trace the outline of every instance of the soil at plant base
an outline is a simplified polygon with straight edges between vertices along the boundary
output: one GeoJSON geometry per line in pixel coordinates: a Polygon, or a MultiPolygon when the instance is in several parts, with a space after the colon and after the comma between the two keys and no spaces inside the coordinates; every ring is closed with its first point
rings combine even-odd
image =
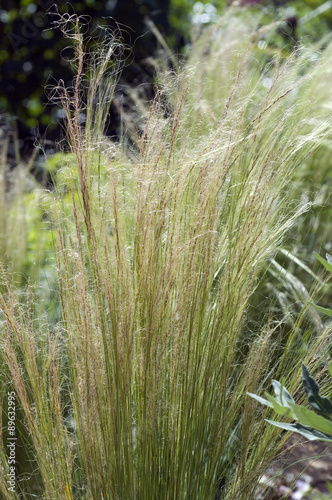
{"type": "Polygon", "coordinates": [[[328,487],[328,482],[332,483],[332,443],[328,443],[317,441],[309,441],[294,434],[290,437],[285,446],[284,450],[280,456],[265,473],[261,480],[262,488],[257,496],[257,500],[275,500],[284,499],[295,500],[332,499],[332,494],[328,487]]]}

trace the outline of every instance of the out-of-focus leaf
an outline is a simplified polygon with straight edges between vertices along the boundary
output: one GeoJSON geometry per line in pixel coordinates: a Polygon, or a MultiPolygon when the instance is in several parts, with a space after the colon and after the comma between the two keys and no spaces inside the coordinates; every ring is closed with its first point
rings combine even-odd
{"type": "Polygon", "coordinates": [[[324,266],[328,271],[332,272],[332,257],[328,254],[326,254],[328,261],[315,252],[314,253],[314,254],[317,259],[320,263],[324,265],[324,266]]]}
{"type": "Polygon", "coordinates": [[[312,303],[310,303],[315,309],[323,313],[324,314],[329,316],[332,317],[332,310],[327,308],[322,307],[312,303]]]}
{"type": "Polygon", "coordinates": [[[332,265],[332,256],[327,253],[326,255],[326,259],[328,263],[332,265]]]}
{"type": "Polygon", "coordinates": [[[331,493],[332,495],[332,483],[329,481],[326,482],[327,489],[328,487],[329,493],[331,493]]]}
{"type": "Polygon", "coordinates": [[[321,397],[319,394],[319,387],[315,380],[310,374],[306,366],[303,363],[302,367],[303,377],[303,386],[307,395],[309,403],[315,410],[320,412],[328,416],[332,416],[332,402],[326,397],[321,397]]]}

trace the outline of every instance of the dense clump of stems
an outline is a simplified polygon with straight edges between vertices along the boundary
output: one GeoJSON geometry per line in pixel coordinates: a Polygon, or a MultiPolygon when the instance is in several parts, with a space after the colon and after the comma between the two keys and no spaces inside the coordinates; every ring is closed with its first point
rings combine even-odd
{"type": "MultiPolygon", "coordinates": [[[[297,176],[321,141],[329,137],[329,112],[307,98],[326,74],[330,65],[330,50],[310,65],[304,48],[284,61],[277,53],[268,62],[256,51],[260,33],[243,27],[231,40],[230,32],[217,29],[195,44],[192,57],[179,75],[171,76],[152,106],[132,160],[102,136],[115,76],[111,39],[87,74],[83,38],[75,29],[71,35],[77,43],[77,75],[72,92],[60,88],[62,104],[67,113],[67,132],[75,159],[72,174],[63,186],[59,175],[53,210],[57,228],[57,264],[63,321],[50,331],[44,319],[36,325],[10,296],[0,298],[5,327],[1,358],[7,367],[7,379],[18,396],[30,442],[30,451],[40,471],[41,488],[45,498],[164,499],[207,499],[247,500],[253,497],[258,478],[277,450],[277,431],[263,424],[265,413],[255,413],[256,403],[245,396],[267,383],[272,374],[287,376],[289,388],[299,380],[301,363],[324,349],[325,332],[308,339],[307,352],[295,357],[297,328],[285,339],[278,339],[267,320],[265,329],[244,334],[248,301],[254,292],[261,273],[300,214],[307,208],[294,200],[297,176]],[[86,114],[85,129],[80,124],[81,112],[86,114]],[[223,49],[216,50],[223,35],[223,49]]],[[[3,449],[0,489],[4,498],[11,498],[5,481],[6,465],[3,449]]]]}

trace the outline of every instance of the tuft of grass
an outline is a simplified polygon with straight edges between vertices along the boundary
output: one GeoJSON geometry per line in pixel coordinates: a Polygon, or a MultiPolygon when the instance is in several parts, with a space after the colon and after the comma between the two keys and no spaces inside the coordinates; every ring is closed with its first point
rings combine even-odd
{"type": "MultiPolygon", "coordinates": [[[[62,317],[56,328],[50,329],[44,317],[34,319],[32,303],[21,307],[8,290],[0,298],[4,333],[1,352],[3,387],[14,389],[22,415],[19,420],[29,455],[39,473],[39,498],[170,499],[207,499],[247,500],[253,498],[260,476],[281,445],[276,430],[262,425],[270,410],[258,413],[256,402],[246,397],[247,392],[256,392],[281,372],[292,389],[299,381],[301,363],[325,352],[326,332],[308,336],[306,353],[297,353],[297,325],[285,339],[274,335],[277,327],[267,319],[264,328],[248,333],[246,313],[261,274],[291,228],[307,207],[294,199],[299,177],[311,153],[330,137],[330,112],[308,98],[331,67],[331,48],[309,65],[308,51],[300,49],[285,61],[276,54],[267,62],[255,46],[261,32],[239,25],[234,35],[217,27],[194,45],[190,61],[170,82],[153,103],[133,160],[102,136],[117,72],[117,47],[108,37],[97,59],[86,53],[77,18],[70,17],[70,37],[76,42],[77,74],[72,90],[60,89],[60,98],[67,115],[67,131],[76,171],[70,176],[59,173],[53,208],[57,234],[57,261],[62,317]],[[85,129],[80,125],[83,112],[86,120],[85,129]]],[[[4,498],[19,498],[8,493],[7,468],[4,440],[0,455],[0,491],[4,498]]],[[[18,476],[18,486],[28,499],[30,486],[18,476]]]]}

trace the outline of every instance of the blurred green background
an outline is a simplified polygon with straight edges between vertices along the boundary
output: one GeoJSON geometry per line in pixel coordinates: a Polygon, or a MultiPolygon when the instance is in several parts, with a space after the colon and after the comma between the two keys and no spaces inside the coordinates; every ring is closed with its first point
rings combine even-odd
{"type": "MultiPolygon", "coordinates": [[[[148,97],[153,96],[154,70],[150,56],[156,55],[159,43],[149,28],[153,22],[175,54],[180,54],[185,44],[189,42],[194,32],[215,21],[232,2],[224,0],[215,0],[198,2],[191,0],[109,0],[104,2],[96,0],[73,1],[69,5],[65,0],[55,3],[51,0],[2,0],[0,10],[0,114],[7,114],[15,119],[22,152],[31,150],[36,138],[45,137],[49,140],[60,140],[62,110],[49,103],[49,91],[61,78],[69,87],[72,77],[72,72],[64,46],[68,46],[68,40],[64,40],[60,31],[52,28],[57,11],[63,14],[75,12],[91,18],[88,29],[91,34],[95,36],[99,24],[120,29],[123,41],[127,47],[121,82],[137,87],[144,86],[148,97]]],[[[240,0],[241,7],[254,9],[261,18],[262,23],[285,19],[284,28],[276,32],[276,43],[290,47],[303,37],[308,37],[315,41],[328,32],[332,24],[332,3],[318,0],[293,1],[269,0],[240,0]]],[[[112,107],[108,135],[117,135],[119,131],[119,120],[117,110],[112,107]]]]}

